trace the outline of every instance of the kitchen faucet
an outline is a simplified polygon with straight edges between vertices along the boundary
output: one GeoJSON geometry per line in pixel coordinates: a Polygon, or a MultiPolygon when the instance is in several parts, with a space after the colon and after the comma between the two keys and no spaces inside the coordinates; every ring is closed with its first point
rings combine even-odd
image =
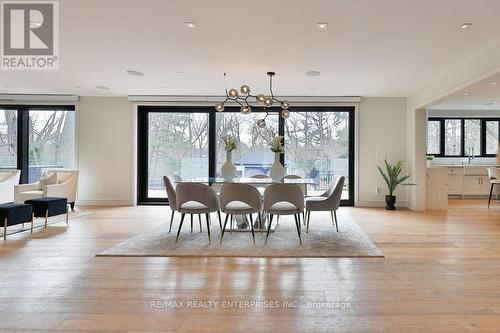
{"type": "Polygon", "coordinates": [[[468,165],[470,165],[472,160],[476,159],[475,158],[474,148],[472,146],[470,149],[469,147],[468,161],[468,165]]]}

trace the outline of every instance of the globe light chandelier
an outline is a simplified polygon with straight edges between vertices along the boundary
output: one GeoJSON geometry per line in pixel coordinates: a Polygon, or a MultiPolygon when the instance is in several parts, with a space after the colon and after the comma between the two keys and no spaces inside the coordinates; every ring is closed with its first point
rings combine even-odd
{"type": "MultiPolygon", "coordinates": [[[[264,118],[258,120],[256,124],[260,128],[266,128],[266,119],[270,111],[266,111],[276,103],[280,105],[282,110],[280,114],[283,119],[287,119],[290,114],[289,107],[291,106],[287,100],[280,100],[274,96],[272,83],[272,79],[277,74],[274,72],[267,72],[269,79],[269,95],[267,96],[263,94],[253,95],[250,92],[250,87],[245,84],[240,87],[240,91],[234,88],[229,90],[225,89],[226,97],[224,101],[216,103],[215,108],[216,111],[220,112],[224,111],[226,102],[234,102],[240,105],[240,111],[244,114],[248,114],[252,112],[252,108],[262,106],[266,112],[264,118]],[[256,105],[249,104],[255,99],[256,105]]],[[[226,73],[224,73],[224,77],[226,80],[226,73]]]]}

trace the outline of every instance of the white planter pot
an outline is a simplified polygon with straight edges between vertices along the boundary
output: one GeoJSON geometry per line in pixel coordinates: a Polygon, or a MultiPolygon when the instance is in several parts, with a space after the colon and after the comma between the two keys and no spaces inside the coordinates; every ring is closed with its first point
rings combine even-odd
{"type": "Polygon", "coordinates": [[[233,165],[232,160],[232,152],[226,152],[226,160],[224,164],[222,165],[221,170],[221,177],[225,179],[231,179],[235,178],[236,174],[236,167],[233,165]]]}
{"type": "Polygon", "coordinates": [[[427,166],[428,168],[432,167],[433,163],[433,162],[434,161],[430,160],[425,161],[427,162],[427,166]]]}
{"type": "Polygon", "coordinates": [[[285,169],[281,163],[280,162],[280,155],[279,153],[275,153],[274,163],[273,164],[270,169],[270,176],[273,180],[277,181],[281,181],[285,175],[285,169]]]}

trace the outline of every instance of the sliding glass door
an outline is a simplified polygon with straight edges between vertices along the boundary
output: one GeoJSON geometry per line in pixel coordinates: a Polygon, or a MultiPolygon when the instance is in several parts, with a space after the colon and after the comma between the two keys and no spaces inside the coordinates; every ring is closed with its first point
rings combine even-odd
{"type": "Polygon", "coordinates": [[[240,113],[238,108],[227,107],[223,112],[217,112],[211,107],[190,107],[138,106],[138,203],[159,203],[167,201],[162,179],[163,175],[176,176],[186,179],[218,176],[222,165],[226,159],[222,138],[228,135],[233,136],[238,143],[238,149],[232,153],[233,162],[237,169],[237,177],[250,177],[256,174],[267,174],[274,160],[274,156],[269,147],[271,139],[278,134],[284,136],[285,154],[281,158],[287,173],[315,179],[317,184],[308,188],[310,195],[319,194],[327,189],[334,175],[342,175],[346,177],[342,199],[342,205],[354,205],[354,107],[296,107],[291,110],[289,119],[285,120],[272,110],[266,118],[266,128],[258,128],[255,122],[266,115],[260,109],[245,115],[240,113]]]}
{"type": "Polygon", "coordinates": [[[350,112],[308,111],[310,112],[291,112],[290,117],[285,123],[285,149],[286,153],[285,164],[287,174],[292,174],[307,178],[313,178],[317,184],[308,188],[308,195],[319,195],[327,189],[332,180],[334,175],[341,175],[346,177],[342,199],[350,200],[349,190],[350,174],[349,170],[350,160],[350,112]]]}
{"type": "Polygon", "coordinates": [[[188,110],[191,112],[163,112],[153,109],[148,112],[140,113],[139,122],[139,137],[142,138],[139,154],[148,163],[140,163],[141,174],[144,178],[140,184],[143,188],[139,190],[141,201],[165,201],[167,196],[163,184],[163,175],[171,176],[176,175],[184,179],[189,179],[209,176],[208,138],[209,130],[209,112],[192,112],[195,110],[188,110]]]}

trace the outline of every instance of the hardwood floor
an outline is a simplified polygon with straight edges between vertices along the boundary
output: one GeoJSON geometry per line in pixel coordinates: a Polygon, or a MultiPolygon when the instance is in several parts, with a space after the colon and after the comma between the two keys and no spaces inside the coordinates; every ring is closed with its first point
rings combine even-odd
{"type": "Polygon", "coordinates": [[[492,202],[491,210],[486,210],[486,200],[456,200],[451,203],[449,212],[386,211],[381,209],[341,208],[339,214],[340,230],[343,218],[352,217],[382,251],[387,258],[344,259],[132,258],[98,258],[94,255],[149,228],[168,228],[169,212],[168,207],[85,208],[93,213],[71,220],[68,227],[63,223],[53,224],[47,229],[15,234],[0,242],[0,332],[71,332],[75,331],[154,332],[321,332],[498,332],[500,325],[500,201],[492,202]],[[271,301],[275,308],[234,303],[228,301],[271,301]],[[194,308],[194,300],[218,301],[217,306],[194,308]],[[241,305],[231,310],[229,305],[241,305]]]}

